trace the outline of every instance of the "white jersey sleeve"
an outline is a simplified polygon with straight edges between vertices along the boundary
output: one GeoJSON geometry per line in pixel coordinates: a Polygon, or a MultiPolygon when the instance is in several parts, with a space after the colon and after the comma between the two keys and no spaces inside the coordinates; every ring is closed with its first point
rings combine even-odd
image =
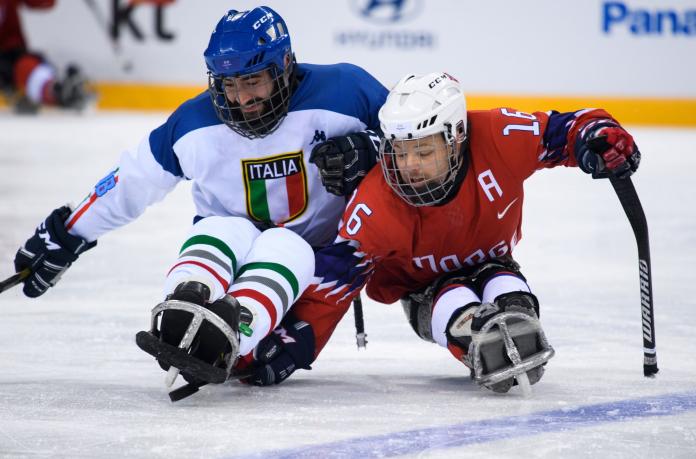
{"type": "Polygon", "coordinates": [[[128,223],[140,216],[148,206],[163,199],[176,185],[182,178],[164,169],[156,160],[152,153],[148,136],[140,142],[136,149],[125,151],[122,155],[118,164],[107,176],[100,180],[86,198],[78,205],[69,218],[66,225],[69,233],[81,237],[90,242],[95,240],[105,233],[128,223]]]}

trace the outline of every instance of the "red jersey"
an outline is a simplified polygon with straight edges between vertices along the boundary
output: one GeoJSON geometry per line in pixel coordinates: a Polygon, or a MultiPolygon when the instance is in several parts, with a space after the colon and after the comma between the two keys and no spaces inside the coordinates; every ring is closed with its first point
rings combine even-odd
{"type": "Polygon", "coordinates": [[[52,8],[56,0],[0,0],[0,51],[7,51],[19,48],[25,49],[26,45],[17,11],[20,4],[33,8],[52,8]]]}
{"type": "Polygon", "coordinates": [[[550,115],[542,112],[527,114],[504,108],[487,111],[468,111],[468,168],[457,193],[446,205],[418,207],[411,206],[394,193],[383,178],[381,167],[377,167],[366,176],[344,213],[344,224],[338,233],[341,237],[359,242],[358,250],[374,262],[374,271],[367,284],[368,297],[384,303],[393,303],[408,293],[423,289],[443,274],[479,264],[489,259],[510,254],[522,236],[523,181],[537,170],[560,165],[577,166],[573,152],[577,128],[589,119],[610,117],[607,113],[599,110],[579,112],[568,121],[574,126],[564,130],[563,149],[550,150],[544,141],[550,115]]]}
{"type": "Polygon", "coordinates": [[[384,179],[380,165],[375,167],[363,180],[346,208],[336,243],[315,253],[317,283],[309,287],[290,310],[296,317],[311,324],[316,337],[316,355],[320,352],[361,287],[367,282],[367,292],[370,297],[383,303],[393,303],[405,295],[423,288],[445,273],[511,253],[522,236],[523,181],[537,170],[558,166],[576,166],[574,148],[578,131],[591,120],[612,118],[605,111],[591,109],[568,113],[548,112],[522,113],[511,108],[486,111],[468,111],[468,134],[469,142],[467,170],[457,194],[445,205],[414,207],[405,202],[391,190],[384,179]]]}

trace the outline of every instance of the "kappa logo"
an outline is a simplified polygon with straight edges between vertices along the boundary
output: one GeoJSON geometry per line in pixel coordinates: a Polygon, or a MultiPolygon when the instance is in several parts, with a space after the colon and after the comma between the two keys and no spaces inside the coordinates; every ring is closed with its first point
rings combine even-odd
{"type": "Polygon", "coordinates": [[[325,142],[327,140],[325,132],[322,130],[315,130],[315,133],[313,139],[310,143],[310,145],[321,142],[325,142]]]}
{"type": "Polygon", "coordinates": [[[302,151],[256,159],[242,160],[247,209],[248,215],[256,221],[269,223],[280,224],[296,219],[306,210],[308,204],[307,175],[302,151]]]}
{"type": "Polygon", "coordinates": [[[516,198],[508,204],[503,210],[502,212],[498,212],[497,215],[497,217],[499,220],[503,218],[511,207],[512,207],[519,198],[516,198]]]}
{"type": "Polygon", "coordinates": [[[423,0],[351,0],[351,4],[354,10],[361,16],[370,21],[382,24],[400,22],[410,19],[416,16],[421,12],[423,5],[423,0]]]}

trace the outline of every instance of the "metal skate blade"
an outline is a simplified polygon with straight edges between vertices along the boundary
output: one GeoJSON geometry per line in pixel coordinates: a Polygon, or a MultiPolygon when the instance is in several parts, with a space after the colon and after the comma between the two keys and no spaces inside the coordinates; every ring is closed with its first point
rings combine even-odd
{"type": "MultiPolygon", "coordinates": [[[[486,322],[479,333],[474,335],[470,351],[473,357],[474,371],[474,380],[479,384],[490,388],[498,383],[515,377],[519,385],[523,386],[526,381],[528,387],[532,385],[526,372],[542,365],[554,356],[555,352],[548,342],[537,318],[518,312],[503,312],[486,322]],[[504,344],[505,351],[511,363],[509,366],[497,369],[489,373],[484,374],[481,353],[482,344],[502,340],[504,344]],[[536,335],[541,348],[538,352],[522,357],[513,338],[532,333],[536,335]],[[497,325],[497,330],[491,330],[497,325]],[[517,320],[512,323],[511,319],[517,320]]],[[[527,391],[522,387],[525,396],[527,391]]]]}
{"type": "Polygon", "coordinates": [[[522,373],[518,375],[517,374],[516,379],[521,390],[523,398],[530,398],[532,395],[532,388],[528,377],[526,373],[522,373]]]}
{"type": "Polygon", "coordinates": [[[174,383],[178,376],[180,372],[180,370],[179,369],[174,367],[170,367],[165,378],[165,384],[167,388],[170,388],[174,383]]]}

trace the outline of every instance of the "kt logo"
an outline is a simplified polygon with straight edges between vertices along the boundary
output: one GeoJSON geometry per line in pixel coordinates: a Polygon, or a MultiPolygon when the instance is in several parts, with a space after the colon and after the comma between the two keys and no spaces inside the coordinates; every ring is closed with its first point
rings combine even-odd
{"type": "Polygon", "coordinates": [[[422,8],[422,0],[351,0],[353,9],[361,16],[370,21],[382,24],[400,22],[411,18],[419,14],[422,8]]]}
{"type": "Polygon", "coordinates": [[[112,41],[118,42],[123,32],[124,28],[128,30],[136,40],[141,42],[145,40],[144,28],[141,24],[135,21],[133,14],[136,8],[147,5],[154,7],[153,35],[160,41],[172,41],[176,36],[170,31],[166,30],[165,24],[164,13],[167,6],[173,3],[176,0],[110,0],[110,10],[108,16],[102,11],[96,1],[90,1],[86,2],[92,13],[100,24],[105,28],[112,41]]]}

